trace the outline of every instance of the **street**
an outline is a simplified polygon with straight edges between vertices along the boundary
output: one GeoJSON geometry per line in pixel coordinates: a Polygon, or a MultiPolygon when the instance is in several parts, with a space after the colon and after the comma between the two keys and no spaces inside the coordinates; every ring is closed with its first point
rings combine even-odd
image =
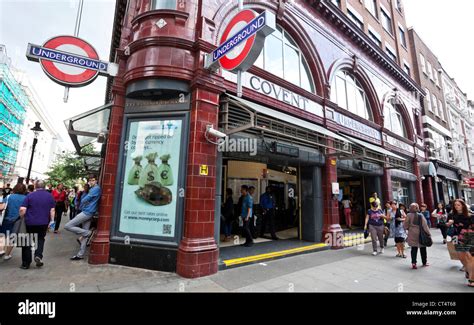
{"type": "Polygon", "coordinates": [[[437,229],[432,229],[434,244],[428,251],[428,259],[431,266],[412,271],[409,259],[395,258],[396,254],[392,238],[384,255],[372,256],[370,243],[361,248],[353,247],[340,250],[331,250],[302,255],[221,271],[214,275],[193,280],[182,278],[174,273],[169,273],[111,265],[90,265],[85,260],[70,262],[69,257],[73,256],[78,248],[74,235],[63,229],[58,235],[48,233],[45,246],[44,265],[43,269],[37,269],[33,264],[29,270],[20,270],[21,254],[20,249],[15,249],[13,258],[9,261],[0,260],[0,292],[7,292],[474,292],[472,288],[467,287],[463,272],[459,272],[460,262],[450,260],[446,246],[441,244],[442,238],[437,229]]]}

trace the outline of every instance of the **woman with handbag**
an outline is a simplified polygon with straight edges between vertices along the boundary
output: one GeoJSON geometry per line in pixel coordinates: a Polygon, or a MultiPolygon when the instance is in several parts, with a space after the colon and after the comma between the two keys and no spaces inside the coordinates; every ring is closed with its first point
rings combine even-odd
{"type": "MultiPolygon", "coordinates": [[[[0,232],[6,240],[8,235],[9,237],[14,231],[14,226],[16,221],[20,218],[19,213],[20,208],[26,196],[26,184],[17,184],[13,189],[12,193],[6,199],[6,208],[4,212],[4,218],[1,226],[0,227],[0,232]]],[[[13,245],[0,246],[0,255],[5,261],[12,259],[12,255],[13,245]]]]}
{"type": "Polygon", "coordinates": [[[418,250],[419,248],[422,260],[423,267],[429,266],[429,263],[427,261],[427,246],[431,246],[431,236],[429,228],[426,220],[423,215],[419,211],[419,205],[416,203],[412,203],[409,208],[409,212],[406,219],[404,223],[404,229],[408,231],[407,241],[411,249],[412,269],[417,269],[417,259],[418,250]]]}
{"type": "Polygon", "coordinates": [[[443,244],[447,243],[446,237],[447,239],[447,231],[448,227],[446,225],[448,215],[443,203],[439,202],[436,209],[432,212],[431,216],[437,220],[437,228],[439,228],[442,234],[443,238],[443,244]]]}
{"type": "Polygon", "coordinates": [[[453,236],[454,246],[460,260],[464,267],[466,274],[466,278],[469,280],[468,287],[474,287],[474,257],[471,255],[474,254],[474,216],[470,213],[466,204],[463,200],[458,199],[453,202],[453,209],[447,224],[448,227],[453,226],[454,232],[453,236]]]}

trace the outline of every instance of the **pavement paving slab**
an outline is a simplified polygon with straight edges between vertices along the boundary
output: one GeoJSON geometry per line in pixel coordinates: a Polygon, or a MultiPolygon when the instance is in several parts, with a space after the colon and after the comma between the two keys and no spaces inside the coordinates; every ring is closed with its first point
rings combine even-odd
{"type": "Polygon", "coordinates": [[[58,235],[49,232],[46,239],[44,258],[45,265],[41,268],[36,268],[33,263],[29,270],[20,270],[21,258],[21,250],[15,249],[13,258],[9,261],[0,260],[0,292],[287,292],[474,292],[467,284],[463,273],[459,272],[460,262],[450,260],[446,246],[442,244],[442,238],[438,231],[433,231],[434,245],[428,249],[428,257],[431,267],[411,270],[410,258],[404,259],[395,257],[396,251],[391,240],[383,255],[371,256],[372,249],[370,244],[346,248],[342,250],[327,250],[299,255],[223,270],[214,275],[197,279],[185,279],[176,274],[114,265],[90,265],[85,261],[70,261],[69,257],[74,255],[78,248],[75,235],[63,230],[58,235]]]}

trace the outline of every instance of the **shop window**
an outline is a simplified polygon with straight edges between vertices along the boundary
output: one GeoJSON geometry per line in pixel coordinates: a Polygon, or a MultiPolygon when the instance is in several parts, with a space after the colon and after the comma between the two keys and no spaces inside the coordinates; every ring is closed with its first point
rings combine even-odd
{"type": "Polygon", "coordinates": [[[173,9],[173,10],[177,8],[177,0],[153,0],[152,3],[152,8],[153,10],[164,9],[173,9]]]}
{"type": "Polygon", "coordinates": [[[331,91],[331,100],[339,105],[338,106],[366,119],[373,121],[372,111],[366,94],[360,82],[352,75],[346,71],[341,70],[336,73],[333,81],[331,91]]]}
{"type": "Polygon", "coordinates": [[[402,136],[406,138],[407,134],[403,121],[402,116],[398,110],[389,99],[384,106],[384,127],[389,130],[398,135],[402,136]]]}
{"type": "Polygon", "coordinates": [[[277,26],[277,30],[267,37],[266,36],[264,48],[257,60],[256,59],[255,65],[302,88],[310,92],[314,92],[315,90],[312,76],[310,72],[309,67],[300,49],[290,35],[279,26],[277,26]]]}

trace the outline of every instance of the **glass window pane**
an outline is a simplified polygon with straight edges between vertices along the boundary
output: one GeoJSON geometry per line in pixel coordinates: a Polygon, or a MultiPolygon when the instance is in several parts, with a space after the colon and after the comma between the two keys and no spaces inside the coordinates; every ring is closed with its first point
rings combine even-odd
{"type": "Polygon", "coordinates": [[[368,117],[367,112],[365,108],[365,98],[364,100],[365,95],[364,91],[361,89],[356,89],[356,97],[357,111],[357,115],[364,117],[366,120],[368,117]]]}
{"type": "Polygon", "coordinates": [[[301,54],[300,68],[301,76],[301,87],[310,92],[314,92],[314,86],[310,71],[305,59],[301,54]]]}
{"type": "Polygon", "coordinates": [[[265,70],[278,76],[283,78],[283,58],[282,60],[283,55],[282,50],[283,50],[282,41],[273,36],[273,34],[266,38],[265,45],[266,50],[265,51],[265,70]]]}
{"type": "Polygon", "coordinates": [[[260,68],[264,69],[264,59],[263,61],[264,56],[265,48],[263,48],[254,64],[256,66],[260,68]]]}
{"type": "Polygon", "coordinates": [[[153,9],[176,9],[177,5],[176,4],[176,0],[154,0],[153,3],[153,9]]]}
{"type": "Polygon", "coordinates": [[[343,107],[341,108],[347,109],[347,105],[346,100],[347,94],[346,89],[345,80],[341,78],[338,76],[336,76],[336,84],[337,94],[337,98],[336,98],[338,106],[343,107]]]}
{"type": "Polygon", "coordinates": [[[284,35],[285,43],[287,43],[291,45],[296,48],[298,48],[298,47],[296,43],[291,37],[291,36],[287,34],[289,33],[284,32],[284,35]]]}
{"type": "Polygon", "coordinates": [[[368,98],[364,93],[365,99],[365,109],[367,113],[367,119],[371,121],[373,121],[372,108],[371,110],[370,103],[368,98]]]}
{"type": "Polygon", "coordinates": [[[357,90],[354,84],[349,82],[347,82],[347,94],[348,110],[353,113],[356,114],[358,114],[357,110],[357,106],[356,97],[357,90]]]}
{"type": "Polygon", "coordinates": [[[391,111],[392,105],[387,102],[386,104],[385,102],[384,113],[384,127],[389,130],[392,130],[391,123],[391,111]]]}
{"type": "Polygon", "coordinates": [[[288,81],[300,86],[300,77],[299,79],[300,74],[299,67],[300,67],[299,62],[299,55],[297,51],[291,47],[285,44],[284,57],[284,78],[288,81]]]}

